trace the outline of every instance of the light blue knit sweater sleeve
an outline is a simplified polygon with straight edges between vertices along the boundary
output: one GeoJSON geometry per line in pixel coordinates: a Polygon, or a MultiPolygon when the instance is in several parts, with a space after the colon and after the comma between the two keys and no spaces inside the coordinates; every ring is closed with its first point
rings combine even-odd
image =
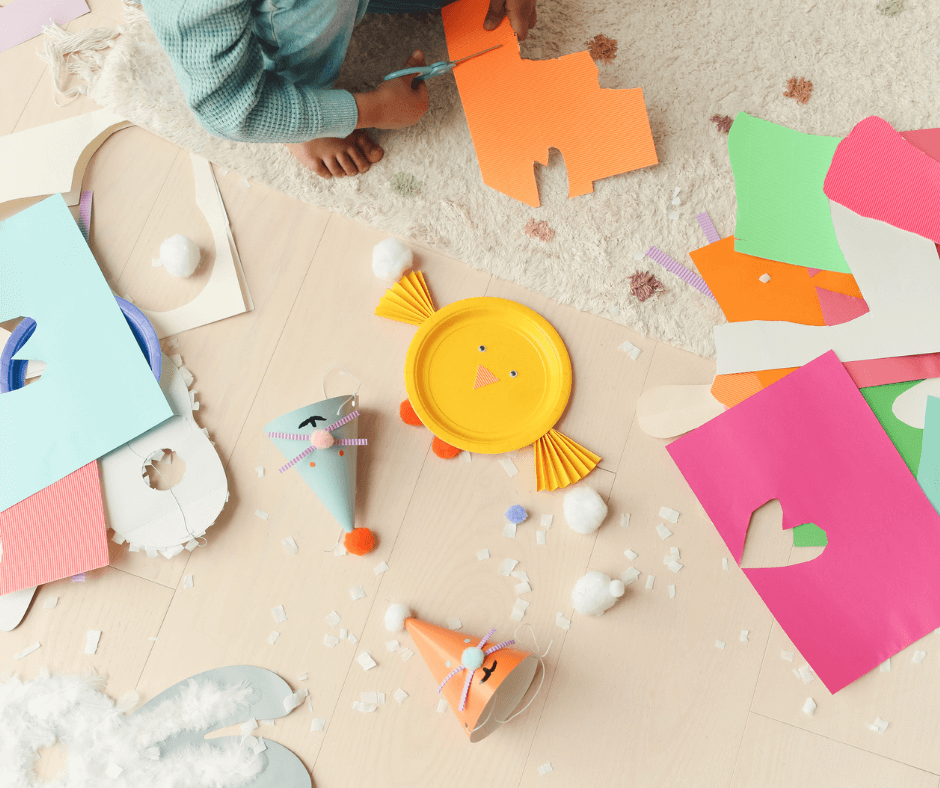
{"type": "Polygon", "coordinates": [[[230,140],[253,142],[302,142],[318,137],[345,137],[355,129],[358,117],[357,107],[352,93],[299,83],[295,84],[264,68],[261,43],[253,31],[251,0],[145,0],[144,9],[158,40],[169,56],[174,71],[189,105],[200,124],[214,135],[230,140]]]}

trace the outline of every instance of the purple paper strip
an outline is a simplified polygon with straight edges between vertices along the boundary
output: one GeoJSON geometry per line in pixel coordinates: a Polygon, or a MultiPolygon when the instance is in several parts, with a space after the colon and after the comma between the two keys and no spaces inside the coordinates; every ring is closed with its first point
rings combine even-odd
{"type": "Polygon", "coordinates": [[[266,436],[270,438],[289,440],[296,440],[309,441],[312,435],[308,434],[286,433],[280,432],[267,432],[266,436]]]}
{"type": "Polygon", "coordinates": [[[344,425],[359,416],[359,411],[355,410],[331,425],[325,429],[328,431],[332,431],[344,425]]]}
{"type": "Polygon", "coordinates": [[[339,445],[344,446],[363,446],[368,445],[368,439],[361,438],[363,439],[341,439],[335,442],[339,445]]]}
{"type": "Polygon", "coordinates": [[[646,253],[646,255],[666,269],[693,287],[714,300],[716,300],[705,281],[698,275],[692,272],[656,247],[652,245],[646,253]]]}
{"type": "Polygon", "coordinates": [[[82,191],[79,204],[79,226],[86,243],[90,242],[89,241],[93,191],[82,191]]]}
{"type": "Polygon", "coordinates": [[[718,242],[720,240],[720,236],[717,231],[707,212],[700,212],[696,217],[701,228],[707,239],[710,244],[718,242]]]}
{"type": "Polygon", "coordinates": [[[0,53],[42,34],[42,27],[55,23],[63,25],[91,11],[84,0],[16,0],[0,8],[0,53]]]}
{"type": "Polygon", "coordinates": [[[279,473],[284,473],[301,460],[315,451],[315,447],[310,446],[279,469],[279,473]]]}
{"type": "Polygon", "coordinates": [[[72,577],[72,582],[85,582],[85,573],[81,573],[72,577]]]}

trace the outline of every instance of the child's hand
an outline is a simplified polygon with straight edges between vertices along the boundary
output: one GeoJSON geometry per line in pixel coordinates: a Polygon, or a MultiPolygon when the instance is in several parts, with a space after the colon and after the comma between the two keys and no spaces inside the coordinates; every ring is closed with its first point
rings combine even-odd
{"type": "MultiPolygon", "coordinates": [[[[408,75],[383,82],[375,91],[354,95],[360,112],[357,128],[370,127],[384,129],[400,129],[416,124],[428,110],[429,96],[426,83],[423,79],[415,90],[411,88],[415,75],[408,75]]],[[[426,65],[422,51],[417,51],[405,61],[405,69],[426,65]]]]}
{"type": "Polygon", "coordinates": [[[528,31],[535,27],[537,21],[536,8],[536,0],[490,0],[489,8],[484,23],[484,29],[488,31],[495,30],[505,16],[508,15],[513,30],[520,41],[526,40],[528,31]]]}

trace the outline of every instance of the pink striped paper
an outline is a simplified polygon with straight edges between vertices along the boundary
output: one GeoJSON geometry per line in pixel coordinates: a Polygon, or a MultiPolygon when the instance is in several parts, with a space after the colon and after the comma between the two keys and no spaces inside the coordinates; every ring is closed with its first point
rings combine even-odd
{"type": "Polygon", "coordinates": [[[109,560],[106,531],[99,481],[97,463],[93,461],[49,486],[0,513],[0,541],[4,547],[0,565],[0,595],[83,573],[107,565],[109,560]]]}
{"type": "Polygon", "coordinates": [[[721,239],[715,227],[707,212],[702,212],[696,215],[696,218],[701,228],[707,239],[709,244],[716,243],[721,239]]]}
{"type": "Polygon", "coordinates": [[[694,273],[654,246],[651,246],[645,254],[666,269],[704,294],[716,301],[714,296],[702,277],[694,273]]]}

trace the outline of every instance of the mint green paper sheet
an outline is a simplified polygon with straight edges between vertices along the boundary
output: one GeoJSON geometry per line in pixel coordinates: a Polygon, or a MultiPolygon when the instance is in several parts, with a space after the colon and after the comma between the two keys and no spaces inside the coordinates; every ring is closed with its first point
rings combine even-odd
{"type": "Polygon", "coordinates": [[[146,431],[173,415],[99,268],[61,195],[55,195],[0,223],[0,322],[24,316],[37,321],[37,330],[14,358],[44,360],[47,368],[39,380],[16,391],[0,394],[0,511],[15,504],[146,431]]]}
{"type": "Polygon", "coordinates": [[[928,396],[925,425],[920,463],[917,475],[917,480],[935,509],[940,513],[940,399],[928,396]]]}
{"type": "Polygon", "coordinates": [[[851,273],[837,240],[831,218],[829,201],[823,190],[824,181],[840,138],[805,134],[740,112],[736,117],[729,133],[729,154],[734,176],[737,205],[734,251],[790,264],[840,272],[851,273]]]}
{"type": "Polygon", "coordinates": [[[913,475],[917,476],[920,459],[924,431],[913,427],[899,420],[894,414],[892,408],[894,401],[900,394],[922,381],[911,381],[885,385],[861,388],[860,391],[888,436],[892,441],[913,475]]]}

